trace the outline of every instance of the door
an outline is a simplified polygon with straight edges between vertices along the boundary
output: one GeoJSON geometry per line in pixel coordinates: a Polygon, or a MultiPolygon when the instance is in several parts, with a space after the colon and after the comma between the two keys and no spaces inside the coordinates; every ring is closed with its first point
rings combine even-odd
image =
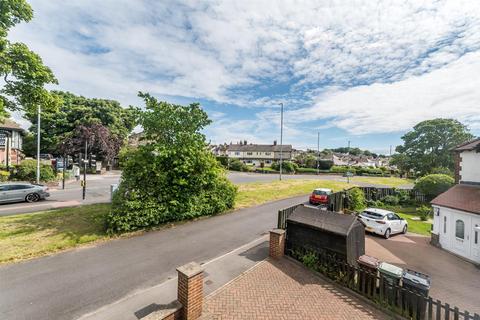
{"type": "Polygon", "coordinates": [[[454,231],[453,238],[453,248],[454,252],[467,258],[469,258],[470,252],[470,238],[469,234],[471,230],[470,217],[466,218],[465,216],[461,215],[455,214],[453,224],[454,231]]]}
{"type": "Polygon", "coordinates": [[[400,220],[398,220],[394,214],[390,213],[388,214],[387,215],[387,219],[388,219],[392,234],[393,233],[397,233],[401,231],[400,228],[400,220]]]}
{"type": "Polygon", "coordinates": [[[474,217],[472,217],[472,221],[471,244],[471,256],[472,260],[478,263],[480,263],[480,218],[474,217]]]}
{"type": "Polygon", "coordinates": [[[0,186],[0,202],[8,202],[8,196],[9,194],[7,193],[9,186],[7,185],[2,185],[4,186],[0,186]]]}

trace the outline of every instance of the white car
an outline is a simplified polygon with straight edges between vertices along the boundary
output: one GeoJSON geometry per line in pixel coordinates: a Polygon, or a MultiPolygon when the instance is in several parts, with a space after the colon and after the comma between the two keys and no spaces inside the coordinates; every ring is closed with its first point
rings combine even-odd
{"type": "Polygon", "coordinates": [[[394,212],[382,209],[374,208],[368,208],[359,214],[358,218],[362,221],[365,226],[365,230],[369,232],[375,233],[381,235],[388,240],[391,234],[401,233],[405,234],[408,228],[408,224],[406,220],[401,218],[396,214],[394,212]]]}

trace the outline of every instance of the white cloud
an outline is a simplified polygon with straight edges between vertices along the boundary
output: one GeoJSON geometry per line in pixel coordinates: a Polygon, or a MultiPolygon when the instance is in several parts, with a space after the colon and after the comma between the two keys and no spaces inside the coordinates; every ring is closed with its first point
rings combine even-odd
{"type": "Polygon", "coordinates": [[[135,93],[140,90],[162,97],[180,96],[257,107],[255,117],[239,121],[232,116],[220,117],[210,132],[225,136],[225,140],[252,137],[269,142],[278,130],[278,113],[267,109],[282,101],[298,111],[286,122],[287,132],[294,137],[303,135],[299,126],[317,119],[331,121],[316,126],[335,126],[357,134],[406,130],[420,120],[435,116],[453,116],[465,121],[475,128],[480,128],[480,116],[474,112],[480,98],[473,88],[477,83],[478,65],[475,60],[480,49],[480,5],[478,1],[464,0],[446,1],[369,0],[333,1],[184,1],[48,0],[31,0],[36,15],[31,23],[19,25],[11,34],[12,39],[23,41],[40,54],[59,78],[60,88],[84,95],[117,99],[126,104],[141,104],[135,93]]]}
{"type": "Polygon", "coordinates": [[[480,81],[480,53],[469,53],[459,60],[441,69],[419,76],[413,76],[407,79],[392,83],[382,84],[378,83],[367,86],[360,86],[344,91],[339,91],[319,97],[313,106],[297,110],[290,115],[297,123],[321,119],[327,120],[332,124],[351,133],[356,134],[399,132],[407,130],[420,121],[439,117],[450,118],[455,118],[475,129],[480,129],[480,81]]]}

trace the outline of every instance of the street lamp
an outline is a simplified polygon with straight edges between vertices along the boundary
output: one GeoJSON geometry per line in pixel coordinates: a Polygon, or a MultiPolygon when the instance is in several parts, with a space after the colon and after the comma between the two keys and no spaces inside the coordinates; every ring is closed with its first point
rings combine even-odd
{"type": "Polygon", "coordinates": [[[41,108],[40,104],[38,104],[37,115],[37,161],[36,180],[37,184],[41,183],[40,182],[40,138],[41,132],[40,134],[41,122],[41,108]]]}
{"type": "Polygon", "coordinates": [[[283,103],[278,104],[281,106],[281,130],[280,135],[281,133],[280,140],[280,164],[279,179],[282,180],[282,175],[283,157],[283,111],[284,107],[283,103]]]}

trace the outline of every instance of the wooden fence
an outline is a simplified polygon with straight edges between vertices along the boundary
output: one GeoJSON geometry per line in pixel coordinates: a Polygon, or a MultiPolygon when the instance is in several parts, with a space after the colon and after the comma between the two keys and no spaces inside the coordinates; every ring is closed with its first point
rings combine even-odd
{"type": "Polygon", "coordinates": [[[291,213],[299,206],[303,204],[298,204],[291,207],[284,209],[278,211],[278,215],[277,228],[280,229],[286,229],[286,222],[291,213]]]}
{"type": "Polygon", "coordinates": [[[420,202],[426,202],[426,198],[425,195],[416,190],[412,189],[406,189],[388,188],[366,187],[358,187],[363,191],[365,195],[366,200],[380,200],[387,196],[397,196],[402,194],[406,194],[410,199],[420,202]]]}
{"type": "Polygon", "coordinates": [[[381,307],[389,311],[409,319],[420,320],[480,320],[480,315],[476,313],[471,313],[467,311],[462,311],[458,308],[442,302],[433,298],[418,290],[401,285],[401,283],[370,269],[351,265],[329,253],[325,252],[316,252],[300,247],[287,251],[287,254],[297,260],[301,261],[305,261],[308,267],[370,300],[381,307]]]}

